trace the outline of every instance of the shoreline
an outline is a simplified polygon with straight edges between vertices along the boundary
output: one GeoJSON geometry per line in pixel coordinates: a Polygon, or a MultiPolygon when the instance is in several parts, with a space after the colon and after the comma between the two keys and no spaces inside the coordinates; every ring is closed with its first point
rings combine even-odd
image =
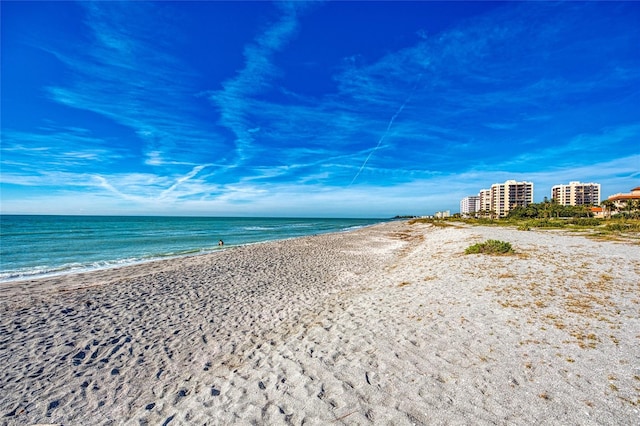
{"type": "Polygon", "coordinates": [[[66,267],[69,265],[61,265],[57,271],[41,273],[29,273],[26,275],[13,276],[9,278],[0,278],[0,289],[4,288],[6,284],[27,281],[29,282],[44,279],[53,279],[62,278],[68,275],[82,274],[98,272],[141,265],[154,262],[159,262],[201,256],[205,256],[215,254],[225,250],[257,244],[263,244],[318,235],[322,235],[328,233],[336,233],[349,232],[378,224],[387,222],[389,220],[381,220],[380,222],[369,225],[363,225],[351,226],[345,229],[330,231],[322,231],[314,234],[262,240],[233,244],[227,244],[227,247],[213,246],[208,249],[187,249],[183,254],[160,254],[147,257],[137,257],[136,260],[127,261],[126,259],[121,259],[110,261],[106,261],[108,264],[101,266],[94,266],[66,267]]]}
{"type": "Polygon", "coordinates": [[[5,395],[0,402],[2,425],[43,423],[146,424],[222,423],[397,424],[471,423],[482,424],[632,424],[640,420],[640,261],[637,246],[533,231],[460,226],[437,227],[394,220],[356,230],[242,246],[218,252],[50,279],[3,283],[0,361],[5,367],[0,379],[5,395]],[[463,255],[465,247],[489,238],[510,241],[518,253],[513,256],[463,255]]]}

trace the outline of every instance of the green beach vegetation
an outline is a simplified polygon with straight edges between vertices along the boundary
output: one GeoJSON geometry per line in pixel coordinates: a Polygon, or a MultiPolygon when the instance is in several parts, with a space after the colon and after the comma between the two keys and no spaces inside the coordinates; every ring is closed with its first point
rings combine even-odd
{"type": "Polygon", "coordinates": [[[601,204],[605,212],[605,218],[594,218],[589,206],[563,206],[552,200],[539,203],[533,203],[525,207],[517,207],[510,211],[507,217],[497,218],[490,212],[480,212],[480,216],[475,218],[464,218],[457,214],[447,218],[412,218],[408,224],[424,223],[440,227],[463,223],[468,225],[499,226],[514,227],[519,230],[526,231],[534,229],[543,229],[573,231],[583,233],[589,237],[605,239],[622,239],[640,244],[640,200],[628,202],[619,209],[612,204],[605,201],[601,204]]]}
{"type": "Polygon", "coordinates": [[[584,232],[589,236],[606,238],[607,237],[615,238],[616,236],[637,239],[640,244],[640,219],[630,219],[623,217],[618,217],[610,219],[592,218],[512,218],[508,217],[500,219],[477,218],[462,219],[464,218],[448,219],[451,221],[456,221],[465,223],[471,225],[500,226],[515,227],[519,230],[526,231],[533,229],[565,230],[569,231],[584,232]]]}
{"type": "Polygon", "coordinates": [[[490,239],[484,242],[475,244],[469,247],[465,250],[465,254],[488,254],[497,255],[510,254],[515,253],[510,243],[502,241],[490,239]]]}

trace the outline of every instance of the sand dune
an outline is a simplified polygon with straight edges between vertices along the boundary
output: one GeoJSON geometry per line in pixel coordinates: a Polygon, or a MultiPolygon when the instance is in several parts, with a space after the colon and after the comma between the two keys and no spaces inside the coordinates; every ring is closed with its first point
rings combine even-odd
{"type": "Polygon", "coordinates": [[[640,424],[640,246],[592,240],[562,233],[461,226],[439,227],[395,221],[355,231],[233,248],[209,255],[28,282],[1,284],[0,419],[4,425],[51,424],[217,424],[574,424],[640,424]],[[465,247],[488,238],[510,241],[518,253],[512,256],[463,255],[465,247]]]}

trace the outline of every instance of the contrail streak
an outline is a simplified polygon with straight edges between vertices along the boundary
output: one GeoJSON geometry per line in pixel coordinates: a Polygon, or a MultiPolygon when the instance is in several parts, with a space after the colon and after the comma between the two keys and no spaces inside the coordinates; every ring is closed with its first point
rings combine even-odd
{"type": "Polygon", "coordinates": [[[203,169],[210,166],[212,164],[206,164],[194,167],[190,172],[176,180],[173,185],[172,185],[161,193],[159,198],[164,199],[179,186],[185,182],[191,179],[199,173],[203,169]]]}
{"type": "Polygon", "coordinates": [[[384,133],[378,141],[378,142],[374,149],[370,152],[349,185],[350,186],[354,183],[359,176],[373,154],[375,153],[389,133],[392,126],[395,120],[405,107],[410,101],[420,81],[422,74],[420,74],[415,84],[406,100],[403,103],[391,118],[384,133]]]}

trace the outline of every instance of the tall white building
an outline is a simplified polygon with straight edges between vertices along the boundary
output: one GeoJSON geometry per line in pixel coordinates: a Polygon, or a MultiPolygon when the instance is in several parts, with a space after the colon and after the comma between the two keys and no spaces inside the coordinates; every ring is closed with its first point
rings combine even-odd
{"type": "Polygon", "coordinates": [[[467,196],[460,201],[460,212],[462,216],[475,216],[480,209],[480,196],[467,196]]]}
{"type": "Polygon", "coordinates": [[[483,214],[487,214],[491,209],[491,190],[489,189],[482,189],[479,193],[479,207],[478,211],[482,213],[483,214]]]}
{"type": "Polygon", "coordinates": [[[520,182],[513,180],[509,180],[502,184],[493,184],[491,187],[491,209],[497,217],[504,217],[508,215],[509,211],[517,207],[524,207],[533,203],[533,183],[524,181],[520,182]]]}
{"type": "Polygon", "coordinates": [[[575,181],[576,182],[571,182],[567,185],[556,185],[552,187],[551,197],[556,200],[558,204],[575,206],[582,205],[600,205],[600,195],[601,193],[600,184],[596,183],[583,183],[575,181]]]}

